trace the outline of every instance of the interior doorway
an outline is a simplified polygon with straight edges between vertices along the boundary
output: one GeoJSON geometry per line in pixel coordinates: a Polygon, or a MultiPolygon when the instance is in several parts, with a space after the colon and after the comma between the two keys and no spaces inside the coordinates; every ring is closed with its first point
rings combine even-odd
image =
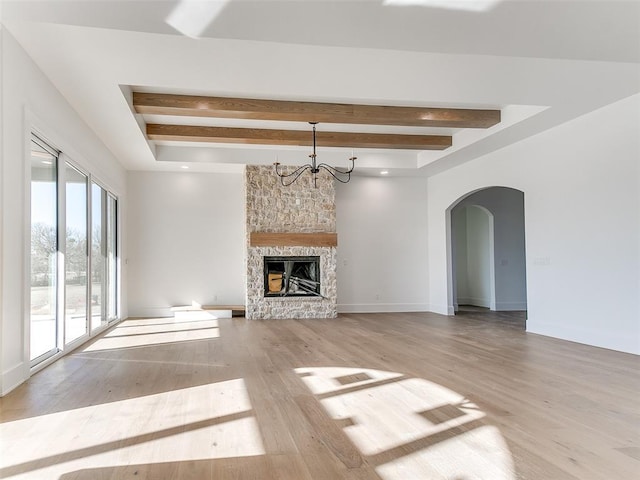
{"type": "Polygon", "coordinates": [[[503,187],[491,187],[468,193],[456,201],[447,211],[449,223],[449,304],[450,310],[457,312],[461,309],[482,309],[494,311],[522,311],[527,309],[526,286],[526,268],[524,202],[524,192],[515,189],[503,187]]]}
{"type": "Polygon", "coordinates": [[[495,291],[494,241],[494,215],[484,207],[476,205],[462,205],[453,209],[451,213],[453,248],[453,263],[455,267],[454,298],[454,308],[457,312],[461,306],[470,306],[487,308],[491,310],[496,310],[495,291]]]}

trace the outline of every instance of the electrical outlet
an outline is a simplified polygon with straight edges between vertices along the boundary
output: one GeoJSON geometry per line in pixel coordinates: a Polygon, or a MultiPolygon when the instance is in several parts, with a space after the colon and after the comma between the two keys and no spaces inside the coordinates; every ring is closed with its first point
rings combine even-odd
{"type": "Polygon", "coordinates": [[[549,266],[551,262],[550,259],[550,257],[535,257],[533,263],[537,266],[549,266]]]}

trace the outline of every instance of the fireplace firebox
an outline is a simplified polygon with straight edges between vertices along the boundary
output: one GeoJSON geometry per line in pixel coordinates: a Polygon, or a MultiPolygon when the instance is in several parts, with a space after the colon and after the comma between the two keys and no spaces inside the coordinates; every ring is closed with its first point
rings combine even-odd
{"type": "Polygon", "coordinates": [[[321,297],[320,290],[320,256],[264,256],[264,297],[321,297]]]}

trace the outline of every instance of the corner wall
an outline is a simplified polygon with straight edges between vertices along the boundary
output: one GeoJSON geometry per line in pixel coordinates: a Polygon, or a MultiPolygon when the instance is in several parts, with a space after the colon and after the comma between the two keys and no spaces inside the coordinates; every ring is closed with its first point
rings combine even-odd
{"type": "Polygon", "coordinates": [[[336,184],[337,230],[339,234],[337,268],[338,312],[407,312],[428,310],[427,226],[427,181],[423,178],[377,177],[353,177],[349,184],[336,184]]]}
{"type": "Polygon", "coordinates": [[[448,254],[446,210],[461,197],[475,190],[492,186],[508,186],[525,192],[525,217],[527,269],[528,331],[605,348],[640,354],[640,138],[640,95],[635,95],[513,145],[428,179],[429,197],[429,277],[431,310],[447,315],[451,304],[447,259],[448,254]]]}
{"type": "Polygon", "coordinates": [[[128,254],[126,267],[129,277],[129,315],[137,317],[173,316],[170,307],[178,305],[190,305],[193,301],[202,304],[244,304],[244,177],[242,173],[128,172],[129,212],[127,230],[128,254]]]}

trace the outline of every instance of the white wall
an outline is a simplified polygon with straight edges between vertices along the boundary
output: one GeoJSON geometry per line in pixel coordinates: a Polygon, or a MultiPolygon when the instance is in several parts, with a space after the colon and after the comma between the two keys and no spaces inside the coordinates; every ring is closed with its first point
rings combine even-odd
{"type": "Polygon", "coordinates": [[[627,352],[640,353],[640,139],[640,95],[635,95],[464,165],[429,178],[428,220],[429,224],[429,281],[431,310],[450,314],[452,304],[447,258],[448,254],[446,209],[467,193],[491,186],[508,186],[524,191],[527,267],[528,331],[627,352]]]}
{"type": "MultiPolygon", "coordinates": [[[[0,298],[0,336],[2,342],[0,346],[0,390],[3,395],[28,378],[29,374],[29,317],[28,300],[29,208],[29,178],[28,161],[30,132],[35,129],[82,168],[94,174],[96,178],[119,197],[121,207],[125,205],[125,172],[114,157],[59,93],[7,31],[3,27],[0,32],[1,38],[2,111],[1,188],[2,221],[1,260],[2,280],[0,298]]],[[[123,278],[123,288],[126,289],[126,278],[123,278]]],[[[126,317],[126,309],[120,312],[126,317]]],[[[124,207],[122,213],[126,215],[124,207]]]]}
{"type": "MultiPolygon", "coordinates": [[[[3,71],[5,66],[4,55],[4,39],[5,35],[3,26],[0,22],[0,186],[2,186],[2,190],[0,190],[0,396],[5,393],[5,389],[4,385],[9,382],[4,379],[5,375],[5,365],[9,363],[4,359],[4,322],[4,285],[3,281],[4,273],[4,257],[5,253],[4,246],[4,193],[5,188],[4,183],[4,165],[5,161],[4,142],[4,77],[3,71]]],[[[3,7],[2,2],[0,2],[0,20],[2,17],[2,11],[3,7]]],[[[9,381],[16,383],[15,379],[9,381]]],[[[8,392],[9,387],[5,388],[8,392]]]]}
{"type": "Polygon", "coordinates": [[[213,174],[201,173],[128,172],[129,212],[127,228],[128,254],[126,268],[129,279],[129,316],[171,316],[170,306],[190,304],[194,301],[201,304],[244,304],[245,292],[245,212],[244,173],[213,174]]]}
{"type": "Polygon", "coordinates": [[[338,312],[426,311],[428,307],[427,294],[427,200],[426,179],[418,178],[354,177],[349,184],[336,184],[336,203],[338,242],[337,257],[338,312]]]}

